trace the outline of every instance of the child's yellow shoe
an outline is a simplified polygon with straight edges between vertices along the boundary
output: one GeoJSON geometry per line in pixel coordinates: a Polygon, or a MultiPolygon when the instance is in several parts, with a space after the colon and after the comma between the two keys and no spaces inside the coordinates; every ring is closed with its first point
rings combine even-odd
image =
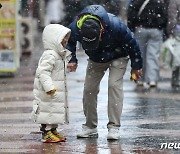
{"type": "Polygon", "coordinates": [[[54,135],[58,138],[59,138],[60,142],[64,142],[68,139],[62,135],[58,132],[57,132],[56,128],[55,130],[51,130],[54,135]]]}
{"type": "Polygon", "coordinates": [[[48,131],[43,135],[42,136],[41,141],[44,143],[56,143],[62,141],[57,137],[49,130],[50,131],[48,131]]]}

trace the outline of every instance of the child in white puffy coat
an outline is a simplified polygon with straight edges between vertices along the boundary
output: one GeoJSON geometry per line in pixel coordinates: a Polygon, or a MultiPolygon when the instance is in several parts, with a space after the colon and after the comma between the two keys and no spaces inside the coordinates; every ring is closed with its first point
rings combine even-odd
{"type": "Polygon", "coordinates": [[[42,39],[44,47],[44,52],[41,57],[39,61],[35,76],[33,93],[34,94],[32,117],[35,123],[41,124],[42,138],[41,142],[51,143],[64,141],[67,139],[58,132],[57,133],[58,124],[68,123],[68,106],[67,97],[66,74],[66,66],[67,62],[70,58],[71,52],[66,49],[65,48],[67,44],[68,40],[70,36],[70,29],[58,24],[50,24],[45,27],[43,32],[42,39]]]}

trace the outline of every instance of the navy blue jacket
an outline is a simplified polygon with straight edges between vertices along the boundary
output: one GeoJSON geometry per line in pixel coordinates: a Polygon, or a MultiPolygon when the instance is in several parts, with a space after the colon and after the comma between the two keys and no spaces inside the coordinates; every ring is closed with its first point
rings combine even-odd
{"type": "Polygon", "coordinates": [[[94,15],[99,18],[101,22],[105,29],[104,33],[103,33],[101,38],[102,40],[100,41],[98,49],[94,51],[88,51],[86,50],[85,52],[89,57],[92,61],[100,63],[105,63],[118,58],[129,56],[131,60],[131,65],[132,69],[136,69],[137,70],[142,68],[142,61],[141,52],[138,44],[134,36],[127,26],[117,17],[114,15],[106,12],[106,11],[102,6],[98,5],[90,5],[83,9],[81,13],[79,15],[69,26],[71,30],[71,34],[67,47],[72,53],[73,58],[72,56],[71,62],[77,62],[76,55],[76,45],[77,41],[82,42],[82,37],[80,31],[80,30],[77,26],[77,22],[80,17],[84,14],[89,14],[94,15]]]}

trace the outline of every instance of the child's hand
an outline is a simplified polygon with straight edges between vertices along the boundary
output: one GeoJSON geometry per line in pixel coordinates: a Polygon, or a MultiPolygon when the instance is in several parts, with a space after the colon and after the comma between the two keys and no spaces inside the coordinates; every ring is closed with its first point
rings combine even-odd
{"type": "Polygon", "coordinates": [[[55,92],[56,92],[57,88],[54,88],[53,90],[46,92],[47,94],[52,96],[55,92]]]}

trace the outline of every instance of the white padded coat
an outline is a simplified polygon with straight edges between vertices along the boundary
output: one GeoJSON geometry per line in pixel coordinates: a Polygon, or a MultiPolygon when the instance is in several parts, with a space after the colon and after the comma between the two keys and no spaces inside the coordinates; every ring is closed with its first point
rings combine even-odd
{"type": "Polygon", "coordinates": [[[45,50],[40,59],[38,65],[35,76],[33,93],[34,95],[33,106],[32,117],[34,122],[41,124],[62,124],[67,123],[69,122],[68,109],[67,95],[66,78],[66,65],[67,59],[70,59],[70,56],[71,52],[67,50],[61,45],[61,41],[62,41],[66,34],[70,32],[70,29],[67,28],[63,26],[56,24],[51,24],[47,26],[46,26],[43,32],[43,36],[42,37],[44,48],[45,50]],[[47,95],[46,91],[47,92],[53,89],[57,87],[57,90],[54,95],[47,95]]]}

